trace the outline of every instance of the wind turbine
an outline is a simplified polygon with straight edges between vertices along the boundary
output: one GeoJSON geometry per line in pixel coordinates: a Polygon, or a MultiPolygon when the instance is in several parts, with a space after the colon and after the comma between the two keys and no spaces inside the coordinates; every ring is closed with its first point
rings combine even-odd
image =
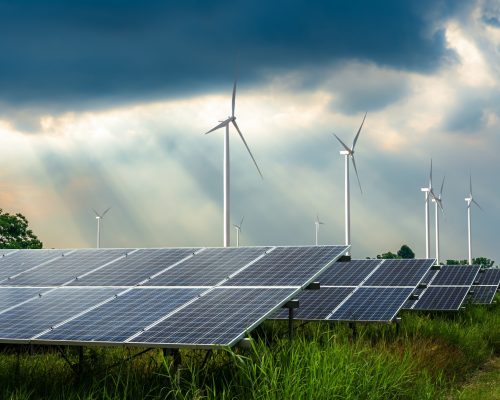
{"type": "Polygon", "coordinates": [[[348,147],[336,134],[333,134],[337,140],[341,143],[345,150],[340,151],[340,154],[345,156],[345,245],[351,245],[350,228],[350,192],[349,169],[349,159],[351,159],[353,164],[361,194],[362,194],[362,190],[354,157],[354,151],[357,141],[365,120],[367,114],[365,113],[364,117],[355,137],[353,141],[352,147],[348,147]]]}
{"type": "Polygon", "coordinates": [[[223,175],[223,209],[224,207],[223,216],[223,247],[229,247],[230,245],[230,180],[229,133],[229,127],[231,123],[237,131],[246,148],[256,167],[258,172],[262,179],[264,179],[255,159],[252,154],[236,122],[235,109],[235,104],[237,81],[235,79],[232,96],[232,111],[231,116],[229,116],[223,121],[222,121],[216,126],[204,134],[207,134],[219,129],[225,127],[224,152],[223,175]]]}
{"type": "Polygon", "coordinates": [[[100,248],[100,223],[101,219],[103,219],[106,214],[111,208],[112,207],[108,207],[102,214],[100,214],[94,209],[92,209],[96,216],[97,224],[97,248],[100,248]]]}
{"type": "Polygon", "coordinates": [[[442,202],[442,195],[445,181],[445,177],[443,177],[442,183],[439,195],[437,197],[433,197],[432,201],[435,203],[435,229],[436,241],[435,248],[437,265],[439,265],[440,242],[439,241],[439,213],[438,209],[439,207],[444,214],[444,210],[442,202]]]}
{"type": "Polygon", "coordinates": [[[243,216],[239,224],[240,225],[233,224],[236,230],[236,246],[239,247],[239,237],[241,232],[241,228],[244,218],[244,216],[243,216]]]}
{"type": "Polygon", "coordinates": [[[470,177],[470,194],[468,198],[464,198],[467,203],[468,221],[468,261],[469,265],[472,265],[472,255],[471,234],[471,209],[472,203],[476,204],[480,210],[484,210],[482,208],[473,197],[472,190],[472,183],[471,174],[470,177]]]}
{"type": "Polygon", "coordinates": [[[430,231],[429,208],[429,201],[430,197],[435,198],[435,196],[432,187],[432,158],[431,160],[430,169],[429,182],[429,186],[421,189],[421,191],[425,193],[425,224],[426,246],[426,259],[430,258],[430,231]]]}
{"type": "Polygon", "coordinates": [[[320,225],[324,225],[324,223],[319,220],[319,217],[318,214],[315,223],[315,243],[317,247],[318,245],[318,241],[319,227],[320,225]]]}

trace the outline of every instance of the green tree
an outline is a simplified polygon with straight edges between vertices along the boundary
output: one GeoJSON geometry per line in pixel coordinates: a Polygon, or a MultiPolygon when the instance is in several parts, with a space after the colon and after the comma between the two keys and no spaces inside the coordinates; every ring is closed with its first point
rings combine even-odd
{"type": "Polygon", "coordinates": [[[404,244],[405,245],[402,245],[400,249],[397,253],[398,256],[403,259],[413,259],[415,258],[415,254],[412,250],[408,245],[404,244]]]}
{"type": "Polygon", "coordinates": [[[377,255],[377,259],[399,259],[400,257],[396,254],[393,253],[389,251],[390,252],[382,253],[381,255],[377,255]]]}
{"type": "MultiPolygon", "coordinates": [[[[495,261],[485,257],[478,257],[473,259],[472,261],[474,265],[480,265],[483,267],[488,268],[493,266],[495,262],[495,261]]],[[[464,260],[457,260],[451,259],[446,261],[446,265],[468,265],[468,260],[462,259],[464,260]]]]}
{"type": "Polygon", "coordinates": [[[3,213],[3,209],[0,209],[0,248],[42,248],[43,244],[42,243],[28,226],[28,221],[22,214],[18,213],[14,215],[7,213],[3,213]]]}

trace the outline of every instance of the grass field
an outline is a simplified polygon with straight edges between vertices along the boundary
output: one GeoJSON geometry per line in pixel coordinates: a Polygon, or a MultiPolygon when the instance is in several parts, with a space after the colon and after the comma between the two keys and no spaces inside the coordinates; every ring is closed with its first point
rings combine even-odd
{"type": "MultiPolygon", "coordinates": [[[[152,350],[134,358],[126,360],[143,349],[89,347],[84,349],[85,363],[83,372],[77,376],[54,348],[17,349],[7,347],[0,355],[0,399],[7,399],[164,399],[458,399],[499,399],[500,311],[500,296],[497,294],[497,304],[488,307],[470,306],[463,312],[446,314],[404,313],[398,330],[395,325],[359,325],[357,338],[353,340],[350,329],[346,324],[310,323],[301,325],[297,322],[294,344],[288,343],[286,321],[268,321],[252,333],[253,347],[249,349],[222,350],[214,351],[204,364],[205,351],[181,350],[182,362],[179,368],[174,369],[172,357],[166,356],[159,350],[152,350]]],[[[66,348],[67,356],[76,362],[78,355],[75,348],[66,348]]]]}

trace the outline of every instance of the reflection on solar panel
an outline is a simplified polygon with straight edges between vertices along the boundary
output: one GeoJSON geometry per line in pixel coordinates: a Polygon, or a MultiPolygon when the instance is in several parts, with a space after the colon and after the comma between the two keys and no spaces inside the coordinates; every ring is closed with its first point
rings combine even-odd
{"type": "Polygon", "coordinates": [[[439,311],[456,311],[461,307],[470,288],[470,286],[430,286],[423,292],[418,301],[415,302],[412,309],[416,310],[439,311]]]}
{"type": "Polygon", "coordinates": [[[498,287],[500,284],[500,268],[489,268],[491,269],[486,269],[480,272],[477,276],[478,284],[481,285],[490,285],[498,287]]]}
{"type": "Polygon", "coordinates": [[[21,274],[3,283],[12,286],[40,286],[61,285],[75,278],[100,266],[102,266],[120,257],[123,257],[128,250],[126,249],[80,249],[66,256],[58,258],[46,264],[39,268],[36,268],[21,274]]]}
{"type": "Polygon", "coordinates": [[[418,285],[424,276],[435,262],[435,259],[398,259],[394,260],[388,259],[383,262],[367,280],[363,285],[366,286],[414,286],[418,285]]]}
{"type": "Polygon", "coordinates": [[[213,286],[265,253],[270,248],[262,247],[239,247],[237,248],[217,248],[205,249],[194,256],[175,267],[161,274],[149,281],[146,285],[159,286],[213,286]]]}
{"type": "Polygon", "coordinates": [[[0,287],[0,312],[10,307],[14,306],[31,298],[38,296],[41,292],[49,290],[46,288],[24,288],[0,287]]]}
{"type": "Polygon", "coordinates": [[[480,268],[479,266],[457,265],[444,265],[446,266],[441,266],[441,268],[434,278],[431,284],[434,286],[452,286],[465,285],[469,286],[472,285],[478,272],[480,268]]]}
{"type": "Polygon", "coordinates": [[[359,286],[366,277],[384,260],[374,259],[365,259],[363,260],[354,260],[347,262],[339,262],[335,263],[318,277],[322,287],[327,286],[359,286]]]}
{"type": "Polygon", "coordinates": [[[141,331],[147,326],[162,318],[172,311],[201,294],[204,289],[168,288],[157,289],[151,288],[134,288],[106,303],[70,321],[39,337],[40,340],[55,341],[79,341],[122,342],[129,337],[141,331]]]}
{"type": "Polygon", "coordinates": [[[79,278],[69,285],[82,286],[132,286],[140,283],[155,274],[193,254],[197,250],[190,248],[177,248],[167,249],[140,249],[106,266],[79,278]]]}
{"type": "Polygon", "coordinates": [[[33,249],[31,250],[20,250],[0,258],[0,282],[5,280],[10,277],[57,258],[64,254],[70,252],[65,250],[43,249],[33,249]]]}
{"type": "Polygon", "coordinates": [[[41,296],[2,313],[0,311],[0,340],[5,339],[15,339],[24,340],[29,339],[47,329],[97,304],[119,292],[119,289],[87,288],[57,288],[41,296]]]}
{"type": "Polygon", "coordinates": [[[289,299],[297,289],[290,288],[268,288],[264,289],[250,288],[226,288],[218,287],[137,336],[131,338],[127,342],[148,345],[169,345],[173,347],[188,343],[193,347],[209,347],[215,345],[232,346],[244,337],[246,331],[251,329],[263,320],[278,307],[289,299]]]}
{"type": "Polygon", "coordinates": [[[471,299],[473,303],[478,304],[491,304],[495,296],[498,287],[490,285],[491,286],[473,286],[472,288],[471,299]]]}
{"type": "Polygon", "coordinates": [[[304,246],[300,247],[279,247],[269,252],[266,256],[252,264],[225,283],[224,286],[293,286],[302,285],[315,277],[346,251],[346,246],[313,246],[309,247],[304,246]]]}
{"type": "Polygon", "coordinates": [[[331,315],[327,317],[328,320],[347,321],[360,321],[373,322],[392,321],[400,310],[402,306],[412,292],[413,288],[383,287],[359,287],[356,291],[343,302],[331,315]]]}
{"type": "Polygon", "coordinates": [[[0,249],[0,262],[2,262],[2,260],[5,256],[10,255],[11,255],[17,251],[19,250],[15,249],[0,249]]]}

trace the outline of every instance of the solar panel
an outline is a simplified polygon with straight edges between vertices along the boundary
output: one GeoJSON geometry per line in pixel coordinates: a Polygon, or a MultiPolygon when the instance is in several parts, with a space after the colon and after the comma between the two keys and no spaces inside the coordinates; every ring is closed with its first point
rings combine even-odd
{"type": "Polygon", "coordinates": [[[432,282],[439,271],[438,269],[430,269],[425,275],[422,280],[421,283],[424,283],[428,285],[432,282]]]}
{"type": "Polygon", "coordinates": [[[213,286],[264,254],[268,247],[240,247],[238,248],[208,248],[198,253],[194,256],[171,269],[155,277],[145,285],[160,286],[213,286]]]}
{"type": "Polygon", "coordinates": [[[4,312],[0,312],[0,342],[2,339],[21,340],[27,340],[47,329],[111,297],[119,292],[119,289],[101,288],[58,288],[30,301],[4,312]]]}
{"type": "Polygon", "coordinates": [[[336,262],[318,277],[322,287],[327,286],[357,286],[383,261],[378,259],[363,259],[359,260],[354,260],[347,262],[336,262]]]}
{"type": "Polygon", "coordinates": [[[494,298],[497,291],[497,287],[492,285],[488,286],[472,286],[471,301],[476,304],[491,304],[494,298]]]}
{"type": "Polygon", "coordinates": [[[196,298],[204,289],[168,288],[134,288],[106,303],[56,328],[49,332],[38,337],[38,340],[76,342],[122,342],[185,303],[196,298]]]}
{"type": "Polygon", "coordinates": [[[22,250],[18,250],[0,258],[0,282],[5,280],[10,277],[59,257],[63,254],[66,254],[71,251],[50,249],[24,249],[22,250]]]}
{"type": "Polygon", "coordinates": [[[443,265],[432,281],[431,285],[436,286],[453,286],[464,285],[468,286],[472,285],[478,273],[480,268],[479,266],[457,265],[443,265]]]}
{"type": "MultiPolygon", "coordinates": [[[[295,309],[294,315],[294,319],[301,320],[325,320],[331,312],[349,295],[356,289],[352,287],[321,287],[321,290],[307,290],[300,293],[299,297],[299,308],[295,309]]],[[[288,318],[288,309],[282,309],[272,318],[279,319],[284,319],[288,318]]]]}
{"type": "Polygon", "coordinates": [[[244,337],[246,331],[250,330],[262,321],[271,313],[290,298],[296,290],[291,288],[226,288],[218,287],[173,314],[164,320],[156,324],[137,336],[129,338],[127,342],[136,344],[149,345],[161,345],[171,347],[181,347],[185,345],[192,347],[210,347],[214,345],[231,346],[244,337]]]}
{"type": "Polygon", "coordinates": [[[329,320],[346,321],[383,322],[392,321],[412,292],[413,288],[379,287],[360,287],[351,294],[331,315],[326,318],[329,320]]]}
{"type": "Polygon", "coordinates": [[[500,268],[491,268],[489,269],[485,269],[479,272],[477,276],[477,279],[479,283],[479,285],[492,285],[498,287],[500,284],[500,268]]]}
{"type": "Polygon", "coordinates": [[[299,286],[308,283],[316,277],[321,272],[348,250],[346,246],[305,246],[301,247],[277,247],[262,258],[237,274],[224,284],[224,286],[299,286]]]}
{"type": "Polygon", "coordinates": [[[424,276],[435,262],[435,259],[386,259],[363,284],[363,286],[416,286],[421,282],[424,276]]]}
{"type": "Polygon", "coordinates": [[[464,301],[470,288],[469,286],[429,286],[422,294],[419,299],[413,306],[412,310],[442,311],[455,311],[459,309],[464,301]]]}
{"type": "Polygon", "coordinates": [[[1,263],[3,258],[8,255],[10,255],[19,250],[17,249],[0,249],[0,263],[1,263]]]}
{"type": "Polygon", "coordinates": [[[70,286],[132,286],[140,283],[155,274],[193,254],[198,249],[188,248],[165,248],[161,249],[140,249],[106,266],[81,277],[68,285],[70,286]]]}
{"type": "Polygon", "coordinates": [[[40,286],[61,285],[74,279],[78,276],[110,262],[124,256],[128,249],[80,249],[70,254],[56,259],[42,266],[20,274],[13,278],[3,282],[2,285],[17,286],[40,286]]]}
{"type": "Polygon", "coordinates": [[[42,291],[47,290],[47,288],[39,288],[41,287],[33,288],[24,288],[0,287],[0,311],[4,310],[10,307],[14,306],[31,298],[38,296],[42,291]]]}

